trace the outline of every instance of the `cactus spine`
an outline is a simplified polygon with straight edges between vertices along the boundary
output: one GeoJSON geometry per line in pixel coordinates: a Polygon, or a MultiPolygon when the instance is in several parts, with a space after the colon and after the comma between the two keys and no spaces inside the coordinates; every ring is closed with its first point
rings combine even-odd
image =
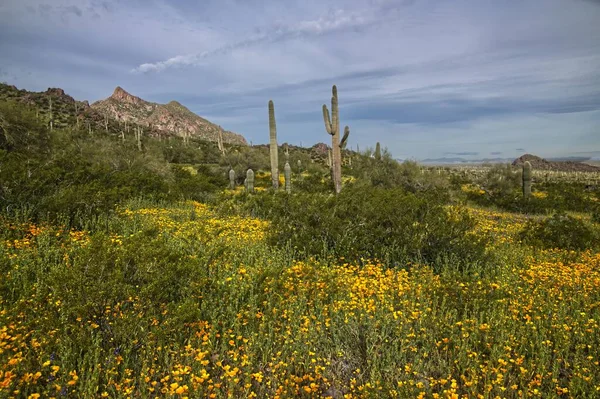
{"type": "Polygon", "coordinates": [[[532,167],[529,161],[525,161],[522,167],[522,182],[523,194],[524,198],[528,198],[531,194],[531,175],[532,167]]]}
{"type": "Polygon", "coordinates": [[[375,155],[375,159],[377,160],[381,160],[381,147],[379,142],[376,143],[375,155]]]}
{"type": "Polygon", "coordinates": [[[271,99],[268,104],[269,117],[270,139],[270,156],[271,170],[272,184],[274,189],[278,189],[279,185],[278,158],[277,136],[276,123],[275,118],[274,105],[271,99]]]}
{"type": "Polygon", "coordinates": [[[284,168],[285,188],[285,190],[288,194],[291,193],[291,168],[288,162],[286,162],[284,168]]]}
{"type": "Polygon", "coordinates": [[[246,175],[246,186],[247,190],[249,193],[253,193],[254,191],[254,173],[252,169],[248,169],[246,175]]]}
{"type": "MultiPolygon", "coordinates": [[[[336,194],[340,193],[342,188],[341,171],[341,146],[340,141],[339,118],[337,87],[334,84],[332,88],[331,111],[331,119],[326,105],[323,105],[323,117],[326,130],[332,137],[332,178],[336,194]]],[[[347,126],[345,130],[349,131],[347,126]]]]}
{"type": "Polygon", "coordinates": [[[229,173],[230,189],[233,190],[235,189],[235,172],[232,167],[232,169],[230,169],[229,173]]]}

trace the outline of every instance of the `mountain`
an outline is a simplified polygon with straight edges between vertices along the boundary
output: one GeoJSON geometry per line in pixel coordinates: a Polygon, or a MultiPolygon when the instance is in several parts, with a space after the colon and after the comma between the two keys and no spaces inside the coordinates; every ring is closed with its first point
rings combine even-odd
{"type": "Polygon", "coordinates": [[[567,172],[573,171],[582,172],[600,172],[600,167],[598,167],[579,162],[567,161],[550,161],[531,154],[526,154],[516,159],[513,163],[513,165],[521,166],[524,162],[529,161],[531,164],[533,169],[540,170],[564,171],[567,172]]]}
{"type": "Polygon", "coordinates": [[[486,158],[469,160],[464,158],[458,157],[445,157],[441,158],[429,158],[421,160],[420,162],[426,164],[471,164],[494,163],[510,163],[512,159],[504,158],[486,158]]]}
{"type": "Polygon", "coordinates": [[[242,145],[247,145],[245,138],[238,134],[226,131],[221,127],[197,115],[181,104],[176,101],[172,101],[167,104],[160,104],[146,101],[129,93],[120,87],[117,87],[109,98],[93,103],[91,108],[120,122],[127,122],[149,127],[150,129],[182,136],[186,134],[197,137],[204,140],[216,142],[221,132],[224,143],[242,145]]]}

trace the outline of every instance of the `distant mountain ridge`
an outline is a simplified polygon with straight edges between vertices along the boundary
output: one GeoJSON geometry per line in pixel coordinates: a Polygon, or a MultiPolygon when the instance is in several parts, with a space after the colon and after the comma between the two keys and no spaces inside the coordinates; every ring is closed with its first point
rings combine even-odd
{"type": "Polygon", "coordinates": [[[13,101],[23,104],[35,112],[39,119],[49,126],[52,120],[53,128],[64,128],[78,126],[89,129],[93,131],[110,128],[117,131],[123,128],[126,121],[131,129],[137,126],[142,127],[145,133],[155,137],[162,136],[187,135],[216,143],[220,132],[225,143],[241,145],[247,145],[245,138],[238,134],[224,130],[223,128],[195,114],[177,101],[172,101],[164,105],[146,101],[125,91],[121,87],[117,87],[109,98],[96,102],[90,106],[89,101],[77,101],[59,88],[50,88],[43,92],[33,92],[21,89],[11,85],[0,83],[0,101],[13,101]]]}
{"type": "Polygon", "coordinates": [[[195,114],[177,101],[172,101],[167,104],[160,104],[147,101],[131,94],[118,86],[109,98],[92,103],[91,108],[120,122],[128,122],[150,127],[151,129],[182,136],[186,134],[206,140],[216,142],[221,132],[224,143],[240,145],[247,145],[246,139],[241,135],[225,130],[221,127],[195,114]]]}

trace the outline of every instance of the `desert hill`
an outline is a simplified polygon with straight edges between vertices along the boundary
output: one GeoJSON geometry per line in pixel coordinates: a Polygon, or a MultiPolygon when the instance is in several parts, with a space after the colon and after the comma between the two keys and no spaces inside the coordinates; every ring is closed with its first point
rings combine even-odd
{"type": "Polygon", "coordinates": [[[600,172],[600,167],[594,166],[579,162],[569,161],[550,161],[531,154],[526,154],[514,160],[513,165],[520,166],[528,160],[531,164],[533,169],[538,170],[573,172],[600,172]]]}

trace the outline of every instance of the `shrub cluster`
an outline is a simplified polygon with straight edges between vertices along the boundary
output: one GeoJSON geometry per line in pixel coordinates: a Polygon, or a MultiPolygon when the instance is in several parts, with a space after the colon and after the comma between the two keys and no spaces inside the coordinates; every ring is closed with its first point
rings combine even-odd
{"type": "Polygon", "coordinates": [[[556,248],[572,250],[584,250],[597,248],[600,241],[600,232],[597,227],[581,219],[568,215],[563,212],[558,212],[550,217],[540,220],[530,220],[521,233],[521,239],[524,243],[541,248],[556,248]]]}
{"type": "Polygon", "coordinates": [[[464,212],[450,211],[445,203],[449,196],[444,191],[433,191],[415,194],[399,188],[387,189],[362,185],[347,185],[340,195],[315,194],[275,195],[271,193],[262,193],[243,200],[239,205],[252,215],[269,219],[271,223],[270,243],[279,246],[288,245],[304,256],[343,258],[349,261],[360,261],[364,259],[379,259],[391,265],[417,260],[433,263],[444,257],[454,257],[464,263],[482,259],[485,252],[485,242],[470,234],[475,222],[464,212]]]}

